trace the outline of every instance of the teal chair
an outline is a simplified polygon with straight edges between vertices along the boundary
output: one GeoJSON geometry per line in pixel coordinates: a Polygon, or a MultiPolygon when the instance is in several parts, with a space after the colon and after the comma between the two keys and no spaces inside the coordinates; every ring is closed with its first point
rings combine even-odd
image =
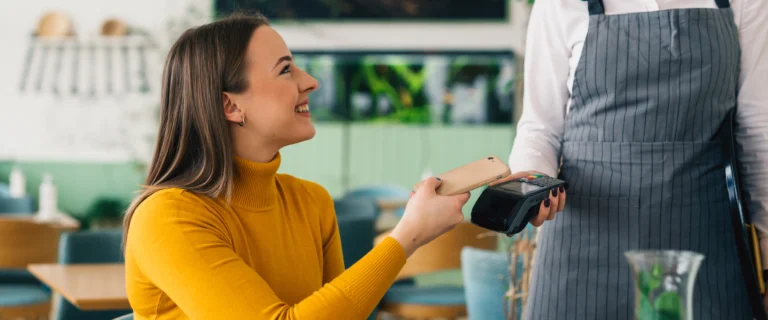
{"type": "MultiPolygon", "coordinates": [[[[401,318],[414,319],[428,319],[432,318],[457,319],[466,315],[466,301],[464,287],[450,284],[440,285],[421,285],[417,283],[395,283],[385,295],[381,305],[383,311],[401,318]]],[[[463,222],[450,231],[418,249],[411,255],[398,275],[396,279],[407,279],[434,273],[461,269],[461,249],[468,246],[480,249],[495,250],[498,242],[495,235],[486,236],[489,231],[467,222],[463,222]]],[[[376,242],[380,242],[389,235],[385,233],[377,236],[376,242]]]]}
{"type": "Polygon", "coordinates": [[[9,285],[0,284],[0,315],[1,319],[15,319],[17,316],[22,319],[48,319],[48,314],[50,311],[50,292],[40,285],[28,284],[7,284],[9,285]]]}
{"type": "Polygon", "coordinates": [[[8,184],[2,183],[0,181],[0,198],[6,198],[11,197],[10,189],[8,184]]]}
{"type": "MultiPolygon", "coordinates": [[[[122,240],[122,230],[116,229],[108,229],[104,230],[83,231],[65,234],[60,238],[59,255],[59,263],[66,264],[91,263],[115,263],[124,262],[121,246],[122,240]]],[[[64,299],[60,299],[57,303],[58,307],[58,311],[56,315],[56,320],[93,320],[112,319],[132,312],[132,310],[83,311],[64,299]]]]}
{"type": "MultiPolygon", "coordinates": [[[[380,185],[376,186],[365,186],[354,189],[348,192],[344,195],[344,199],[356,198],[369,199],[374,201],[378,199],[399,199],[408,200],[410,197],[410,190],[398,186],[384,185],[380,185]]],[[[401,207],[395,210],[395,214],[398,216],[402,216],[405,207],[401,207]]],[[[377,206],[376,211],[377,215],[380,213],[377,206]]]]}
{"type": "MultiPolygon", "coordinates": [[[[13,219],[0,221],[0,262],[0,266],[3,270],[20,274],[25,273],[27,265],[37,263],[54,263],[56,259],[56,249],[59,236],[58,232],[44,225],[29,221],[13,219]]],[[[14,280],[0,282],[0,319],[47,319],[49,315],[51,306],[50,299],[51,295],[49,290],[37,281],[22,282],[14,280]]]]}
{"type": "Polygon", "coordinates": [[[134,318],[132,312],[131,314],[127,314],[114,319],[112,320],[133,320],[134,318]]]}
{"type": "Polygon", "coordinates": [[[375,235],[374,228],[374,219],[372,216],[358,215],[338,215],[337,220],[342,246],[345,268],[348,268],[369,252],[372,250],[375,235]]]}
{"type": "Polygon", "coordinates": [[[352,215],[359,216],[367,216],[376,219],[378,209],[374,199],[363,197],[346,197],[341,199],[334,199],[334,207],[337,217],[342,216],[348,216],[352,215]]]}
{"type": "Polygon", "coordinates": [[[0,214],[31,214],[36,211],[35,206],[35,202],[33,198],[29,196],[26,196],[21,198],[0,197],[0,214]]]}
{"type": "MultiPolygon", "coordinates": [[[[35,206],[34,199],[29,196],[18,198],[4,197],[0,193],[0,214],[32,214],[36,211],[35,206]]],[[[25,269],[0,269],[0,283],[9,284],[41,284],[38,280],[25,269]]]]}
{"type": "Polygon", "coordinates": [[[506,320],[505,314],[506,302],[505,295],[509,287],[508,255],[502,251],[496,251],[482,250],[469,247],[464,247],[461,253],[462,274],[467,304],[467,314],[469,320],[506,320]]]}
{"type": "MultiPolygon", "coordinates": [[[[370,199],[360,198],[347,198],[345,199],[335,200],[334,203],[342,246],[342,250],[345,268],[348,268],[372,250],[375,233],[375,227],[376,207],[375,202],[370,199]]],[[[368,319],[372,320],[376,319],[377,310],[374,310],[368,319]]]]}

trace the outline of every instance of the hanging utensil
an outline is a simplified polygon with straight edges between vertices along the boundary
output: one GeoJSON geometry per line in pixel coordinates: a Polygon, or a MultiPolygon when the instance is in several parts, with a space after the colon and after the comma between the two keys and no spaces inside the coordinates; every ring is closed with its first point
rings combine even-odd
{"type": "Polygon", "coordinates": [[[150,91],[149,80],[148,81],[147,71],[145,51],[145,48],[143,44],[138,46],[138,50],[140,59],[139,73],[141,81],[138,91],[142,93],[146,93],[150,91]]]}
{"type": "Polygon", "coordinates": [[[107,43],[104,47],[105,54],[106,58],[106,68],[105,72],[106,82],[106,92],[109,96],[113,93],[112,72],[112,44],[107,43]]]}
{"type": "Polygon", "coordinates": [[[93,99],[96,95],[96,72],[97,64],[95,63],[96,57],[96,44],[92,43],[89,47],[90,62],[90,86],[88,96],[93,99]]]}
{"type": "MultiPolygon", "coordinates": [[[[126,25],[120,20],[111,17],[102,24],[101,35],[107,37],[124,37],[127,33],[126,25]]],[[[106,87],[107,94],[113,94],[113,78],[112,73],[113,49],[114,43],[108,42],[105,47],[106,63],[107,68],[106,73],[107,80],[106,87]]]]}
{"type": "Polygon", "coordinates": [[[42,43],[42,53],[40,62],[40,66],[38,70],[36,84],[34,89],[38,92],[42,92],[42,86],[44,74],[46,67],[47,58],[48,52],[50,48],[50,43],[42,43]]]}
{"type": "Polygon", "coordinates": [[[42,87],[48,52],[52,45],[46,40],[51,39],[62,39],[72,35],[72,24],[69,18],[65,14],[58,12],[50,12],[43,15],[38,24],[36,32],[36,38],[44,41],[42,44],[42,51],[40,68],[37,75],[36,89],[38,92],[42,92],[42,87]]]}
{"type": "Polygon", "coordinates": [[[20,92],[24,92],[26,88],[27,80],[29,76],[30,71],[35,50],[36,44],[35,45],[36,40],[36,36],[33,34],[29,42],[25,59],[22,74],[21,81],[19,86],[20,92]]]}
{"type": "Polygon", "coordinates": [[[122,52],[123,62],[124,89],[127,94],[131,91],[130,80],[130,76],[129,53],[129,46],[126,44],[121,47],[122,52]]]}
{"type": "MultiPolygon", "coordinates": [[[[127,33],[127,28],[125,23],[118,19],[114,18],[110,18],[102,24],[101,35],[107,37],[124,37],[127,33]]],[[[107,86],[106,90],[108,94],[113,94],[113,76],[112,74],[113,48],[116,44],[111,42],[105,46],[106,61],[107,67],[106,73],[107,81],[107,86]]],[[[124,56],[127,60],[127,55],[124,49],[124,56]]]]}
{"type": "Polygon", "coordinates": [[[62,67],[62,63],[64,52],[64,43],[60,43],[57,47],[56,54],[56,58],[55,56],[56,62],[54,68],[54,72],[52,80],[52,91],[54,95],[58,97],[60,95],[59,84],[59,79],[62,67]]]}
{"type": "Polygon", "coordinates": [[[73,47],[72,76],[71,93],[73,95],[78,95],[78,85],[79,77],[78,77],[80,54],[80,47],[79,43],[74,43],[73,47]]]}

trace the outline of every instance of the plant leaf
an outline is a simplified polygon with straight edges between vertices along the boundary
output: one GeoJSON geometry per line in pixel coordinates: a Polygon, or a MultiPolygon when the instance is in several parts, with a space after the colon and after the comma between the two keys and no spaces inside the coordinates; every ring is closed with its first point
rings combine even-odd
{"type": "Polygon", "coordinates": [[[653,308],[650,302],[647,297],[641,295],[639,298],[639,308],[636,312],[636,320],[660,320],[659,314],[653,308]]]}
{"type": "Polygon", "coordinates": [[[661,313],[663,315],[662,319],[679,319],[681,311],[681,300],[679,296],[676,292],[667,291],[662,293],[658,296],[654,302],[654,309],[661,313]]]}
{"type": "Polygon", "coordinates": [[[641,292],[643,296],[649,297],[652,291],[660,286],[662,282],[661,276],[654,276],[652,272],[643,271],[638,274],[637,282],[638,280],[638,287],[641,292]]]}

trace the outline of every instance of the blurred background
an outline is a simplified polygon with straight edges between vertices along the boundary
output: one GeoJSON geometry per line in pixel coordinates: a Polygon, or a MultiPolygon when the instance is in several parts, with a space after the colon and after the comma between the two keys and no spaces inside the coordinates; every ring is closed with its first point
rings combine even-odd
{"type": "MultiPolygon", "coordinates": [[[[165,56],[172,42],[187,28],[220,18],[236,11],[260,11],[266,15],[291,48],[297,64],[318,79],[322,87],[310,96],[317,135],[313,140],[285,148],[280,171],[321,183],[339,203],[356,195],[388,201],[389,207],[377,201],[378,211],[391,211],[395,221],[404,196],[424,176],[436,174],[492,154],[506,161],[515,136],[515,124],[520,112],[525,27],[533,0],[462,0],[448,1],[402,0],[31,0],[0,2],[0,38],[4,47],[0,52],[0,197],[21,199],[22,204],[3,208],[0,200],[0,212],[39,213],[42,206],[50,206],[76,224],[78,232],[117,228],[123,211],[143,181],[153,151],[159,111],[159,82],[165,56]],[[23,181],[23,194],[13,190],[14,181],[23,181]]],[[[421,282],[463,283],[461,272],[419,277],[421,282]]],[[[481,190],[477,190],[464,210],[467,215],[481,190]]]]}

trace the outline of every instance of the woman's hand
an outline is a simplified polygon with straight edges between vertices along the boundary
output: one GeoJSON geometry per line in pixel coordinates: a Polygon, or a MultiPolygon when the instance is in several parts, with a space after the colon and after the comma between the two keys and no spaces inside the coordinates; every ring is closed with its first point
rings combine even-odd
{"type": "MultiPolygon", "coordinates": [[[[530,223],[537,227],[541,226],[545,220],[550,220],[554,219],[555,215],[563,210],[566,202],[566,190],[561,186],[561,187],[551,190],[548,199],[544,200],[540,205],[539,212],[537,216],[531,219],[530,223]]],[[[505,182],[525,177],[534,174],[538,174],[545,175],[541,173],[533,171],[526,171],[524,172],[517,172],[490,184],[492,186],[505,182]]]]}
{"type": "Polygon", "coordinates": [[[411,194],[411,198],[406,206],[403,216],[390,235],[401,244],[409,257],[415,250],[454,228],[458,224],[464,220],[462,208],[469,198],[469,193],[452,196],[441,196],[436,194],[436,189],[441,185],[441,181],[434,177],[426,180],[420,188],[411,194]]]}

